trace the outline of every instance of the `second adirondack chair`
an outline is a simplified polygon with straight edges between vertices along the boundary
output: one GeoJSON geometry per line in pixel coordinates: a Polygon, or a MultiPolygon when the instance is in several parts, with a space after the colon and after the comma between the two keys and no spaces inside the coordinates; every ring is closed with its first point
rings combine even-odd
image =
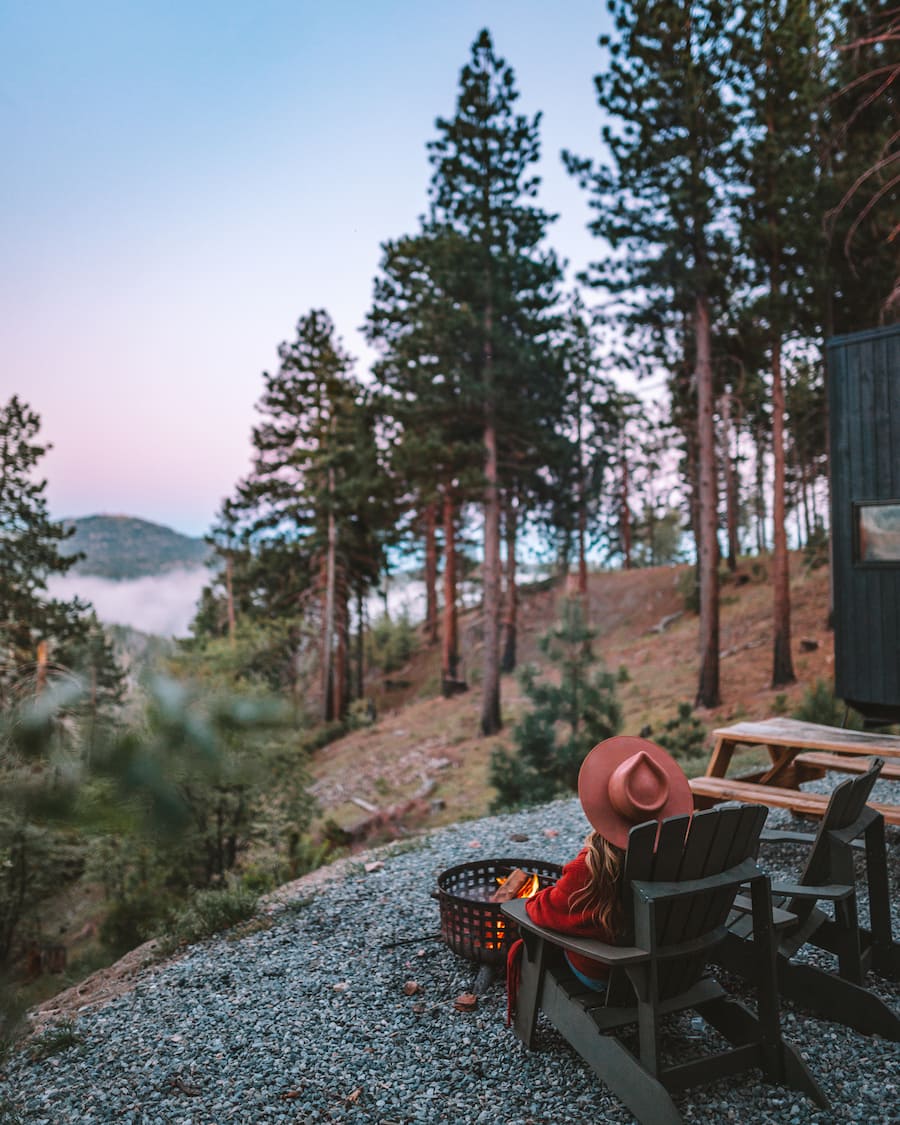
{"type": "MultiPolygon", "coordinates": [[[[881,769],[881,759],[874,759],[867,773],[840,782],[832,794],[816,834],[778,830],[761,834],[763,842],[796,844],[808,847],[807,859],[796,882],[773,882],[773,904],[792,919],[779,929],[777,948],[777,980],[781,994],[814,1014],[840,1022],[861,1032],[900,1041],[900,1016],[863,984],[868,970],[893,979],[900,977],[900,945],[893,940],[883,816],[866,803],[881,769]],[[861,850],[865,855],[870,926],[861,925],[858,912],[855,861],[861,850]],[[795,957],[807,944],[835,955],[837,962],[836,972],[795,957]]],[[[752,921],[739,913],[732,920],[729,935],[718,950],[717,959],[728,968],[752,979],[754,972],[752,921]]]]}

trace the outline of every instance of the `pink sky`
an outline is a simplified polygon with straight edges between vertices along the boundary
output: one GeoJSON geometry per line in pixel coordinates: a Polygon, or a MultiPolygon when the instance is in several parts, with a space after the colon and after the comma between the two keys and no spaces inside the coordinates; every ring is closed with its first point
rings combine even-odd
{"type": "Polygon", "coordinates": [[[249,439],[264,370],[277,367],[276,348],[310,307],[325,306],[364,373],[368,356],[358,330],[368,308],[382,240],[415,230],[426,203],[429,169],[425,147],[437,116],[453,114],[459,71],[486,19],[498,50],[515,68],[524,112],[544,111],[543,205],[562,214],[550,242],[579,269],[598,251],[587,232],[588,201],[560,165],[561,148],[597,155],[600,124],[591,78],[603,61],[596,41],[606,22],[605,6],[593,0],[504,0],[422,4],[420,0],[392,0],[370,5],[351,0],[263,0],[255,5],[165,0],[149,5],[10,0],[0,10],[0,117],[5,135],[4,206],[0,211],[0,397],[18,393],[43,417],[43,437],[55,447],[42,464],[52,516],[128,513],[200,535],[249,465],[249,439]]]}

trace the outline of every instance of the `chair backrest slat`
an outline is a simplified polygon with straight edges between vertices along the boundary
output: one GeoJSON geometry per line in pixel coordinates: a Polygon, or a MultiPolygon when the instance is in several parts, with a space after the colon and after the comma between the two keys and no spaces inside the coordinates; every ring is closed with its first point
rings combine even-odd
{"type": "Polygon", "coordinates": [[[632,882],[650,880],[653,876],[655,857],[654,852],[658,828],[656,822],[648,822],[631,829],[625,856],[622,883],[623,903],[625,911],[625,928],[624,939],[629,942],[633,940],[633,919],[629,887],[632,882]]]}

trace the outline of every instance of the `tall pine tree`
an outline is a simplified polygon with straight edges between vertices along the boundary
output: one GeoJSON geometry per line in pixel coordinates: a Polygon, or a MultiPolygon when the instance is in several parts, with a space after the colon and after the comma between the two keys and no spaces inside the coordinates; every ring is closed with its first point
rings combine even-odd
{"type": "Polygon", "coordinates": [[[608,533],[611,511],[617,505],[612,492],[621,429],[624,423],[626,396],[621,395],[610,378],[604,374],[600,356],[599,342],[580,295],[576,294],[569,301],[559,338],[559,349],[564,372],[564,443],[557,444],[561,458],[550,466],[554,478],[551,521],[560,540],[559,560],[567,566],[574,553],[577,569],[577,586],[588,619],[587,553],[608,533]]]}
{"type": "Polygon", "coordinates": [[[535,344],[547,327],[542,322],[554,303],[561,269],[554,255],[540,247],[551,217],[533,202],[540,181],[532,169],[539,157],[539,115],[531,119],[514,112],[518,96],[512,69],[495,54],[490,34],[484,29],[473,44],[470,61],[462,70],[455,117],[437,120],[438,139],[429,144],[432,166],[431,201],[434,220],[456,232],[467,245],[466,259],[458,264],[467,281],[471,368],[465,373],[471,394],[480,404],[484,464],[483,509],[483,572],[484,642],[481,729],[486,735],[500,730],[500,623],[501,451],[506,435],[515,428],[516,388],[535,371],[535,344]]]}
{"type": "Polygon", "coordinates": [[[325,721],[344,715],[349,698],[349,601],[354,592],[358,600],[379,576],[387,532],[392,518],[374,432],[374,414],[352,372],[353,360],[344,350],[326,311],[316,308],[298,321],[296,341],[279,346],[280,368],[273,374],[264,374],[265,389],[258,408],[263,417],[253,431],[254,463],[250,476],[238,486],[236,499],[227,507],[230,520],[240,513],[244,541],[251,545],[257,568],[267,559],[280,568],[286,554],[298,554],[307,583],[301,586],[296,611],[316,618],[321,642],[321,716],[325,721]]]}
{"type": "Polygon", "coordinates": [[[45,494],[47,479],[36,479],[37,466],[50,447],[39,440],[40,418],[17,394],[0,407],[0,706],[7,707],[16,693],[41,689],[51,668],[64,668],[67,672],[82,673],[95,685],[94,704],[118,702],[121,696],[121,674],[89,604],[78,598],[67,601],[47,597],[47,578],[66,573],[80,556],[62,552],[62,545],[75,531],[49,518],[45,494]]]}
{"type": "Polygon", "coordinates": [[[597,102],[613,122],[601,131],[610,159],[600,166],[566,154],[567,165],[592,192],[593,233],[607,241],[613,253],[592,273],[592,280],[616,292],[629,291],[646,300],[634,315],[653,331],[672,331],[672,319],[661,315],[661,306],[687,319],[686,358],[690,364],[695,401],[697,465],[697,531],[700,586],[700,666],[696,702],[709,708],[719,704],[718,511],[712,340],[715,297],[730,255],[726,228],[727,184],[724,178],[735,128],[724,94],[731,59],[725,33],[730,6],[718,0],[610,0],[617,38],[600,40],[609,50],[609,68],[596,78],[597,102]]]}
{"type": "Polygon", "coordinates": [[[482,477],[478,470],[481,435],[480,401],[473,393],[469,374],[475,361],[467,298],[471,287],[464,267],[470,256],[468,243],[452,229],[426,223],[418,234],[389,241],[382,246],[381,270],[375,281],[373,304],[367,318],[366,334],[380,354],[373,368],[381,392],[382,426],[391,432],[391,465],[405,511],[424,525],[428,599],[432,619],[436,612],[436,580],[437,522],[442,524],[444,547],[444,607],[442,631],[442,681],[446,692],[457,686],[459,659],[456,610],[456,526],[460,506],[478,495],[482,477]]]}
{"type": "Polygon", "coordinates": [[[744,116],[739,163],[740,178],[744,187],[740,226],[748,285],[756,297],[749,312],[756,332],[762,331],[770,371],[773,472],[773,575],[773,630],[772,687],[784,686],[795,680],[791,649],[791,615],[786,520],[786,462],[784,344],[788,336],[814,338],[822,303],[821,288],[825,246],[820,224],[810,223],[820,200],[815,122],[824,94],[816,61],[818,35],[811,7],[788,0],[759,0],[743,9],[735,40],[740,63],[737,81],[744,116]]]}

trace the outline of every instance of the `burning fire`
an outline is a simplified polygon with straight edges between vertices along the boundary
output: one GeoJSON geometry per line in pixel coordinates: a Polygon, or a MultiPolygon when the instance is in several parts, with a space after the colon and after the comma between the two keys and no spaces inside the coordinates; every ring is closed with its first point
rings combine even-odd
{"type": "MultiPolygon", "coordinates": [[[[506,877],[496,877],[498,888],[492,897],[492,901],[496,902],[509,901],[515,898],[531,898],[540,888],[540,881],[537,874],[529,875],[521,869],[517,868],[506,877]]],[[[495,924],[495,931],[496,943],[488,940],[485,944],[488,949],[501,948],[505,937],[506,927],[503,919],[498,919],[495,924]]]]}
{"type": "MultiPolygon", "coordinates": [[[[513,897],[520,898],[529,898],[536,894],[540,887],[540,882],[537,873],[531,875],[528,879],[513,897]]],[[[497,882],[499,886],[504,885],[511,876],[506,877],[497,877],[497,882]]]]}

